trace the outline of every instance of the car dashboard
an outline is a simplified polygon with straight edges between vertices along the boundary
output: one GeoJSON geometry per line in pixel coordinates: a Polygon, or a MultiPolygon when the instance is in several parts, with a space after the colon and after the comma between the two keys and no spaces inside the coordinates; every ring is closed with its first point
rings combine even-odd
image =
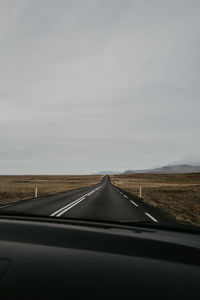
{"type": "Polygon", "coordinates": [[[118,226],[114,224],[57,220],[55,221],[51,218],[5,217],[0,218],[0,287],[1,299],[71,299],[70,294],[74,298],[95,299],[99,298],[104,299],[114,297],[125,299],[129,297],[139,299],[146,299],[150,297],[158,299],[192,298],[200,292],[200,238],[200,234],[165,230],[141,226],[118,226]]]}

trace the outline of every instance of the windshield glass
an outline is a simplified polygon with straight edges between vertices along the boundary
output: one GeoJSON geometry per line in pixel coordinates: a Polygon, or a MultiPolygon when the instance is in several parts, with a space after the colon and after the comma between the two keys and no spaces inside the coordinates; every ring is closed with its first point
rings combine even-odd
{"type": "Polygon", "coordinates": [[[45,0],[41,1],[35,0],[24,1],[2,0],[0,4],[0,101],[1,105],[0,116],[1,127],[0,134],[0,216],[11,215],[90,220],[124,223],[169,224],[175,228],[182,224],[186,226],[194,225],[197,229],[200,224],[200,143],[199,137],[200,117],[200,71],[199,64],[200,42],[200,2],[195,0],[182,1],[178,0],[169,1],[91,0],[83,1],[45,0]]]}

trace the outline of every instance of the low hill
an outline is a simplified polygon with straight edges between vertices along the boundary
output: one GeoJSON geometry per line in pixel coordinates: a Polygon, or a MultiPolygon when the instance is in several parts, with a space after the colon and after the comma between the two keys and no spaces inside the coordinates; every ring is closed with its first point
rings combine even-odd
{"type": "Polygon", "coordinates": [[[174,165],[164,166],[159,168],[140,170],[128,170],[123,173],[126,174],[143,173],[152,173],[163,174],[170,173],[168,174],[183,173],[200,173],[200,166],[195,166],[186,164],[182,164],[180,165],[174,165]]]}

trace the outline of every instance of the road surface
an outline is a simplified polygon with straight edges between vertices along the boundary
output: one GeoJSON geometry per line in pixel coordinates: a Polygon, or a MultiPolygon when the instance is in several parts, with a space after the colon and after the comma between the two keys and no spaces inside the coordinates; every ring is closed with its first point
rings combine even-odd
{"type": "Polygon", "coordinates": [[[113,221],[131,221],[135,222],[139,221],[142,222],[151,221],[156,223],[161,222],[165,222],[167,221],[165,216],[158,212],[153,208],[144,203],[144,201],[136,196],[130,195],[113,185],[110,180],[109,176],[105,176],[103,180],[97,184],[92,186],[50,195],[28,200],[24,200],[17,203],[2,207],[1,209],[5,212],[11,212],[47,216],[51,216],[57,218],[61,217],[64,218],[74,218],[113,221]]]}

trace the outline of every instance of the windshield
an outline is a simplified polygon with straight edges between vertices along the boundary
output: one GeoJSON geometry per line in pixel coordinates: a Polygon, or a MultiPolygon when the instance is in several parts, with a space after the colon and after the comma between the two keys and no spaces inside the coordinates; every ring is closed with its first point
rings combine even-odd
{"type": "Polygon", "coordinates": [[[200,2],[195,0],[151,1],[109,0],[68,1],[58,0],[28,1],[2,0],[0,4],[0,101],[1,105],[0,116],[1,127],[0,134],[0,216],[8,215],[72,219],[119,223],[169,224],[175,229],[181,225],[200,227],[200,144],[199,140],[200,112],[200,70],[199,66],[200,40],[200,2]]]}

